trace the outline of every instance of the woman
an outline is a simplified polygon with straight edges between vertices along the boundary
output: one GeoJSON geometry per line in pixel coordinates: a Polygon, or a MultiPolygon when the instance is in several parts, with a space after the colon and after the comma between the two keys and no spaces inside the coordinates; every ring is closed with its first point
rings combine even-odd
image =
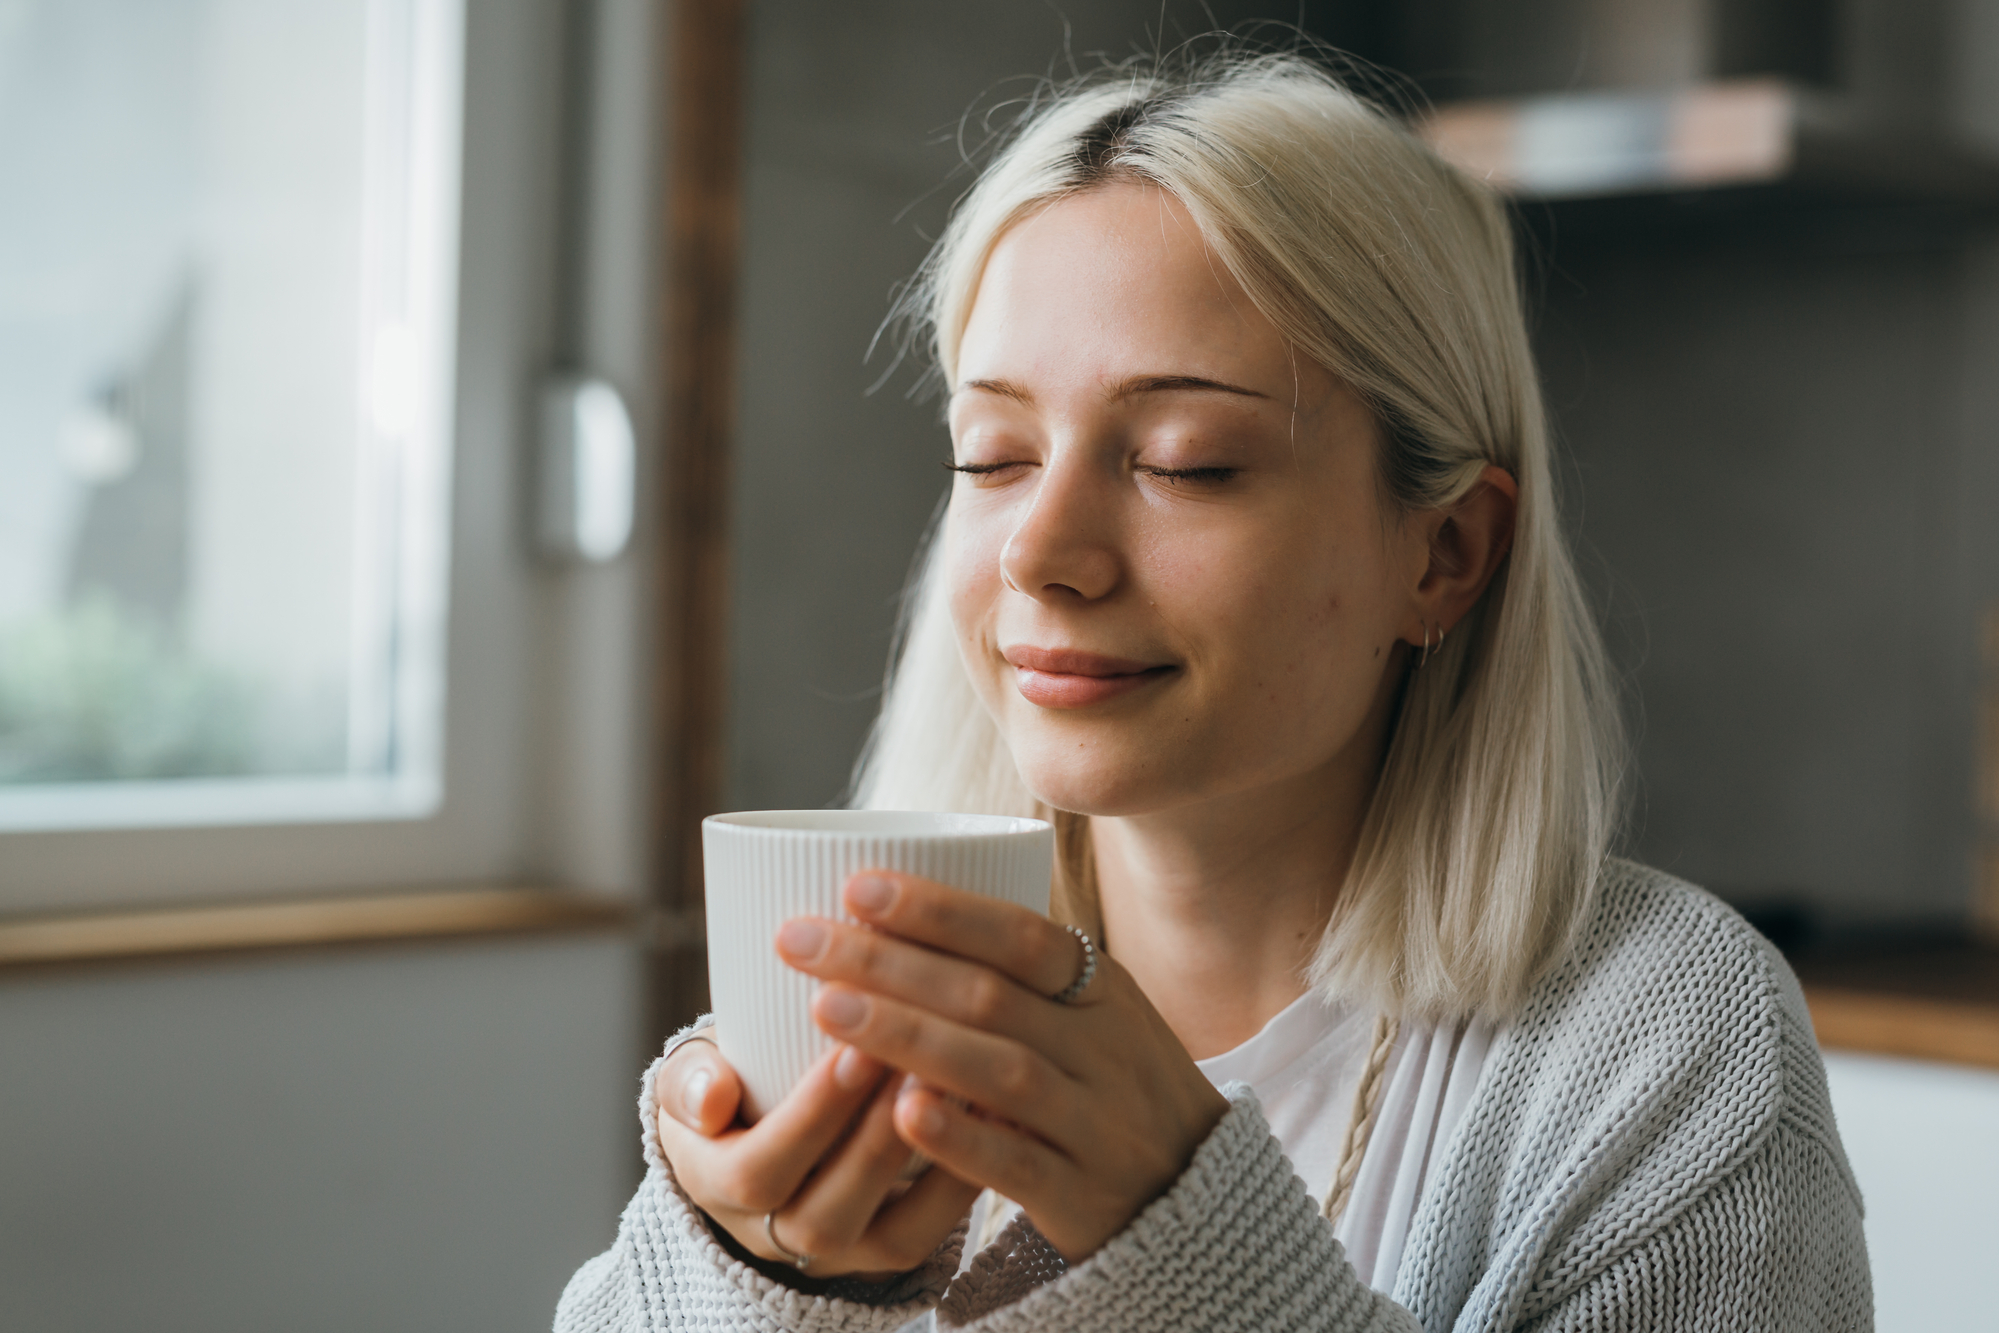
{"type": "Polygon", "coordinates": [[[1229,55],[1177,72],[1120,67],[1040,106],[962,203],[910,296],[948,387],[956,479],[859,789],[869,806],[1048,814],[1059,827],[1058,922],[902,875],[859,875],[844,891],[858,925],[794,920],[774,944],[792,965],[822,980],[814,1018],[844,1045],[754,1128],[734,1124],[740,1088],[711,1042],[676,1039],[644,1085],[648,1175],[611,1250],[576,1274],[558,1314],[559,1329],[892,1329],[924,1316],[981,1329],[1853,1329],[1872,1325],[1858,1195],[1836,1137],[1804,1005],[1783,962],[1725,906],[1658,873],[1609,858],[1620,751],[1600,650],[1557,526],[1547,442],[1501,204],[1302,58],[1229,55]],[[912,1149],[934,1164],[906,1185],[912,1149]]]}

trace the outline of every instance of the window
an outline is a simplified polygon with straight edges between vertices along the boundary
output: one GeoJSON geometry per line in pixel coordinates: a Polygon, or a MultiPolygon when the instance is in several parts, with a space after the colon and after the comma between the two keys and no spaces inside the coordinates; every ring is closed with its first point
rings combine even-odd
{"type": "Polygon", "coordinates": [[[537,557],[528,495],[541,385],[555,371],[609,380],[631,405],[645,481],[658,420],[654,285],[658,6],[635,0],[0,0],[0,402],[0,828],[0,914],[432,885],[551,883],[632,893],[643,884],[651,833],[647,608],[655,602],[656,515],[642,502],[630,554],[610,563],[559,565],[537,557]],[[50,714],[85,695],[62,730],[50,714]]]}
{"type": "Polygon", "coordinates": [[[10,182],[0,236],[0,830],[423,816],[438,806],[452,396],[460,42],[458,0],[67,0],[0,7],[0,175],[10,182]]]}

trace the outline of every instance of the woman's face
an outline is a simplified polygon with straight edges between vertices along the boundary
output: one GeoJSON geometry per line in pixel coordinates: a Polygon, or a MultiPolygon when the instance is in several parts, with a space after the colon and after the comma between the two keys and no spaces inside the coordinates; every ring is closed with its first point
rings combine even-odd
{"type": "Polygon", "coordinates": [[[1421,635],[1415,594],[1430,560],[1427,536],[1383,507],[1376,478],[1377,427],[1361,400],[1328,372],[1297,357],[1226,272],[1176,198],[1156,189],[1122,184],[1067,199],[1012,227],[990,256],[962,342],[950,412],[957,476],[946,530],[953,619],[963,656],[1030,789],[1057,808],[1109,816],[1143,815],[1377,767],[1402,639],[1421,635]]]}

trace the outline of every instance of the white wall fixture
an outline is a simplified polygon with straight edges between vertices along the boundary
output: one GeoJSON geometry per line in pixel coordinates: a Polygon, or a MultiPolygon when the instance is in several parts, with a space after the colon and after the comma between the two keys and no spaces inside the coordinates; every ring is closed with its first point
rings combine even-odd
{"type": "Polygon", "coordinates": [[[554,558],[601,563],[616,559],[627,547],[632,529],[635,486],[635,436],[623,397],[608,383],[596,377],[561,376],[550,382],[543,392],[537,504],[537,542],[542,552],[554,558]]]}

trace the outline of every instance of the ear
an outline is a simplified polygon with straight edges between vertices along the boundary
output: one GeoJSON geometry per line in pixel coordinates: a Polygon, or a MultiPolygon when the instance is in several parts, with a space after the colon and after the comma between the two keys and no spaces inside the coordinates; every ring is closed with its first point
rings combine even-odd
{"type": "Polygon", "coordinates": [[[1420,648],[1427,640],[1438,641],[1478,602],[1512,546],[1518,505],[1518,483],[1505,469],[1488,465],[1471,491],[1452,508],[1417,516],[1428,538],[1429,562],[1414,592],[1411,625],[1401,637],[1420,648]]]}

